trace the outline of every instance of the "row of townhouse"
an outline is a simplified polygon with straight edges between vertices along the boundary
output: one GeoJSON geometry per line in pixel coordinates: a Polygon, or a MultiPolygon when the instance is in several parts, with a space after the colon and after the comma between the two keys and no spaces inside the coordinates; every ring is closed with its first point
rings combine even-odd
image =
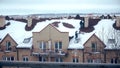
{"type": "Polygon", "coordinates": [[[8,34],[1,40],[0,45],[0,60],[11,61],[31,61],[48,62],[68,62],[85,63],[119,63],[120,59],[120,49],[105,49],[106,45],[97,37],[95,33],[89,36],[89,38],[83,43],[83,47],[81,48],[76,49],[73,44],[70,46],[74,48],[70,48],[69,33],[67,32],[63,32],[59,31],[56,27],[51,24],[49,24],[39,32],[34,32],[32,33],[32,37],[26,38],[22,41],[24,42],[19,45],[17,43],[15,39],[9,34],[8,34]]]}

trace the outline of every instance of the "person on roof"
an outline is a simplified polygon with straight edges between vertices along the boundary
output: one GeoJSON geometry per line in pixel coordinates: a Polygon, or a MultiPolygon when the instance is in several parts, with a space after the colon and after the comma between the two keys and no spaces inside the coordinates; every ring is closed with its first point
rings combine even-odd
{"type": "Polygon", "coordinates": [[[76,30],[75,35],[75,39],[79,38],[78,37],[78,32],[76,30]]]}

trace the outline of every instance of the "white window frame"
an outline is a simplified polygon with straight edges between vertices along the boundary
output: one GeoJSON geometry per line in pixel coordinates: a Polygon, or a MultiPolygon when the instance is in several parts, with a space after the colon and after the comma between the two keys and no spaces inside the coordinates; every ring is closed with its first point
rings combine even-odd
{"type": "Polygon", "coordinates": [[[45,41],[41,41],[39,44],[39,48],[44,52],[46,51],[46,42],[45,41]]]}
{"type": "Polygon", "coordinates": [[[56,57],[55,60],[56,62],[63,62],[63,59],[62,57],[56,57]],[[59,61],[57,61],[57,60],[58,60],[59,61]],[[61,61],[61,60],[62,60],[62,61],[61,61]]]}
{"type": "Polygon", "coordinates": [[[80,60],[76,57],[75,56],[72,60],[73,63],[78,63],[79,61],[80,60]],[[76,61],[73,61],[74,60],[76,61]]]}
{"type": "Polygon", "coordinates": [[[87,59],[91,61],[87,63],[101,63],[101,59],[87,59]]]}
{"type": "Polygon", "coordinates": [[[14,61],[15,59],[13,56],[9,57],[3,56],[3,60],[7,61],[14,61]],[[13,57],[13,60],[12,59],[13,57]]]}
{"type": "Polygon", "coordinates": [[[55,51],[56,53],[58,49],[58,51],[61,50],[62,50],[62,45],[63,47],[62,42],[63,41],[56,41],[54,44],[55,51]],[[56,42],[57,44],[57,49],[56,46],[56,42]],[[61,42],[61,47],[60,45],[61,42]]]}
{"type": "Polygon", "coordinates": [[[29,58],[27,56],[23,56],[23,61],[29,61],[29,58]]]}

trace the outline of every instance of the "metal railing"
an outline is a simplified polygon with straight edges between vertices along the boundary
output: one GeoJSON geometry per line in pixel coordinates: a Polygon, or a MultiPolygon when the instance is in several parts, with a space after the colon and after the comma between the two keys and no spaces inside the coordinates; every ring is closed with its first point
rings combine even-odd
{"type": "Polygon", "coordinates": [[[120,68],[120,64],[108,64],[96,63],[92,64],[88,63],[90,64],[86,63],[79,63],[65,62],[58,63],[54,62],[40,62],[32,61],[28,62],[16,61],[0,61],[0,68],[7,67],[17,67],[15,68],[24,67],[37,68],[54,68],[52,67],[57,68],[120,68]]]}

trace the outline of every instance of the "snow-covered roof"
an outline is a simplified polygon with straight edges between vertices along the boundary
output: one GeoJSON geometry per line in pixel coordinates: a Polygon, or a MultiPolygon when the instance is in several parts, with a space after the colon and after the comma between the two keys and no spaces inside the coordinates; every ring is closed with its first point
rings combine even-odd
{"type": "MultiPolygon", "coordinates": [[[[31,38],[30,42],[26,43],[23,43],[24,39],[27,38],[32,37],[32,32],[37,32],[41,31],[44,27],[51,23],[55,22],[56,21],[60,21],[61,23],[60,22],[58,29],[56,26],[57,29],[63,32],[69,32],[69,35],[72,36],[73,36],[75,31],[77,30],[75,29],[79,27],[79,24],[80,20],[68,19],[63,19],[59,20],[49,20],[51,21],[47,20],[43,22],[38,22],[36,26],[35,26],[33,30],[29,31],[25,31],[25,27],[26,23],[21,22],[12,20],[8,21],[10,22],[10,25],[5,28],[7,29],[1,30],[0,31],[0,35],[1,41],[7,34],[11,34],[9,35],[15,40],[18,45],[16,46],[19,48],[31,48],[32,46],[32,40],[31,38]],[[75,28],[72,28],[70,29],[66,27],[63,27],[62,22],[70,23],[71,24],[72,22],[74,27],[75,25],[75,28]]],[[[8,22],[7,20],[6,23],[8,22]]]]}
{"type": "MultiPolygon", "coordinates": [[[[54,19],[52,20],[48,20],[41,22],[37,23],[37,24],[34,28],[33,30],[29,31],[25,31],[25,27],[26,23],[16,21],[10,20],[9,22],[11,23],[10,25],[5,28],[7,29],[1,30],[0,31],[0,38],[2,39],[9,33],[12,38],[16,41],[18,45],[17,47],[20,48],[31,48],[32,46],[32,40],[31,38],[30,42],[26,43],[23,43],[23,42],[25,38],[29,38],[32,37],[32,32],[37,32],[41,31],[44,27],[51,23],[56,22],[54,21],[58,21],[61,22],[57,25],[59,25],[59,27],[55,27],[62,32],[69,32],[69,36],[73,36],[75,35],[75,31],[78,31],[80,27],[80,26],[79,22],[82,20],[68,19],[54,19]],[[68,23],[74,26],[76,28],[70,28],[64,27],[62,23],[64,22],[68,23]]],[[[108,19],[104,19],[100,21],[99,22],[98,24],[94,26],[95,30],[89,33],[87,33],[83,32],[78,35],[78,38],[79,42],[77,43],[76,44],[75,37],[72,39],[71,40],[69,44],[68,49],[82,49],[84,48],[83,45],[94,33],[105,43],[107,49],[108,48],[112,48],[113,46],[108,45],[108,43],[107,43],[109,38],[112,39],[110,38],[115,38],[117,40],[119,40],[119,38],[120,40],[119,35],[118,35],[117,39],[114,36],[113,32],[114,32],[116,36],[119,32],[120,35],[120,31],[118,30],[114,30],[113,26],[113,22],[114,24],[115,20],[108,19]]],[[[119,43],[120,45],[120,42],[118,42],[119,43]]],[[[5,21],[7,22],[9,21],[5,21]]]]}
{"type": "Polygon", "coordinates": [[[120,48],[120,41],[119,43],[120,37],[120,30],[115,30],[113,27],[114,22],[115,24],[115,20],[109,19],[103,19],[99,21],[98,24],[94,26],[94,28],[95,30],[89,33],[85,33],[85,32],[79,34],[78,37],[79,41],[77,44],[74,37],[71,41],[70,41],[68,49],[83,49],[84,47],[83,46],[86,41],[95,33],[95,35],[99,37],[102,42],[106,45],[106,48],[104,49],[113,49],[117,48],[115,47],[120,48]],[[115,39],[115,43],[114,44],[112,43],[113,44],[109,43],[108,44],[108,39],[115,39]]]}

